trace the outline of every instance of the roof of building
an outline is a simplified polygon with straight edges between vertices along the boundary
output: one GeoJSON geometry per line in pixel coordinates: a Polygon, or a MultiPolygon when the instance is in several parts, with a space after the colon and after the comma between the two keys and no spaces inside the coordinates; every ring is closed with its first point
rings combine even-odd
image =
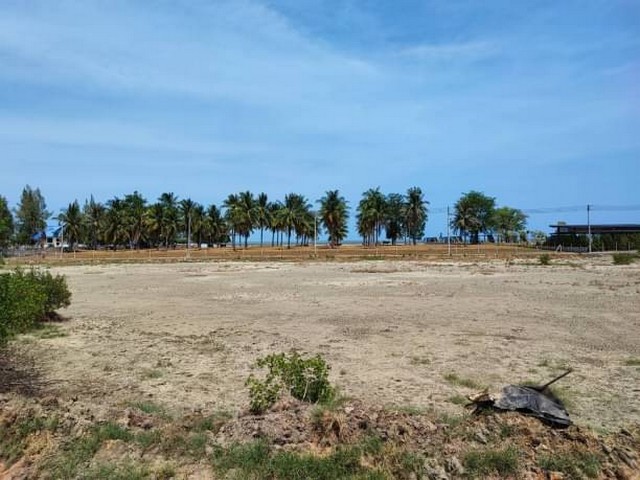
{"type": "Polygon", "coordinates": [[[48,226],[45,230],[39,231],[33,234],[32,234],[31,238],[33,241],[37,241],[43,238],[52,238],[60,236],[62,230],[62,226],[48,226]]]}

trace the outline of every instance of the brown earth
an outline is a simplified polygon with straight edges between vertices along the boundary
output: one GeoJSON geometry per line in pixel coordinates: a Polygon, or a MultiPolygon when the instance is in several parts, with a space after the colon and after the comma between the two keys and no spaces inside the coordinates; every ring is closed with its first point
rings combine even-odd
{"type": "MultiPolygon", "coordinates": [[[[62,399],[77,430],[96,421],[110,419],[133,401],[152,401],[180,415],[225,410],[236,412],[247,407],[248,399],[244,382],[258,356],[292,349],[324,356],[332,367],[331,378],[344,395],[364,400],[374,408],[398,406],[428,411],[462,413],[459,398],[485,386],[498,389],[502,384],[532,381],[543,383],[567,367],[575,369],[557,388],[576,424],[612,432],[640,420],[640,265],[613,266],[608,256],[559,260],[545,268],[532,260],[465,262],[376,261],[283,263],[269,262],[183,263],[57,267],[53,270],[66,275],[73,294],[72,306],[62,313],[69,321],[58,324],[67,336],[37,340],[28,335],[17,341],[17,349],[30,354],[39,371],[37,397],[62,399]]],[[[13,403],[19,395],[35,395],[30,391],[0,393],[0,405],[13,403]]],[[[228,438],[235,439],[231,423],[228,438]]]]}

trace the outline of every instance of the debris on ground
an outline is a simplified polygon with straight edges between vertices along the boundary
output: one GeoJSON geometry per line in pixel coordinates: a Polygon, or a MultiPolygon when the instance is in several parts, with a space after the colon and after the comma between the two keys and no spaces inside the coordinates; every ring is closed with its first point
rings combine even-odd
{"type": "Polygon", "coordinates": [[[515,411],[538,418],[553,427],[566,428],[572,424],[563,402],[552,393],[549,388],[553,384],[573,371],[568,370],[542,386],[528,385],[507,385],[497,394],[492,394],[485,391],[470,398],[470,406],[475,407],[476,413],[490,408],[500,410],[515,411]]]}

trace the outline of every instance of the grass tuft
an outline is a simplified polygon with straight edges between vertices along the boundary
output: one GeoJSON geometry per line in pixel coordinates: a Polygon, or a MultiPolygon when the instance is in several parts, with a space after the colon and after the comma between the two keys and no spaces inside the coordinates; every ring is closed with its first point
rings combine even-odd
{"type": "Polygon", "coordinates": [[[471,379],[462,377],[455,373],[449,373],[445,374],[443,378],[448,382],[453,385],[460,386],[472,389],[481,389],[482,385],[475,381],[471,379]]]}
{"type": "Polygon", "coordinates": [[[464,458],[464,465],[470,475],[483,477],[494,474],[498,474],[502,476],[510,475],[514,475],[518,472],[519,466],[519,454],[516,448],[511,446],[501,450],[495,450],[491,449],[468,452],[464,458]]]}
{"type": "Polygon", "coordinates": [[[640,366],[640,357],[632,357],[625,360],[624,363],[625,366],[640,366]]]}
{"type": "Polygon", "coordinates": [[[554,453],[541,456],[538,460],[538,466],[544,470],[560,472],[564,474],[569,478],[597,478],[601,470],[601,463],[599,458],[596,454],[588,452],[569,452],[567,453],[554,453]]]}
{"type": "Polygon", "coordinates": [[[470,401],[465,397],[461,395],[457,394],[448,398],[448,401],[453,404],[457,405],[464,406],[470,403],[470,401]]]}

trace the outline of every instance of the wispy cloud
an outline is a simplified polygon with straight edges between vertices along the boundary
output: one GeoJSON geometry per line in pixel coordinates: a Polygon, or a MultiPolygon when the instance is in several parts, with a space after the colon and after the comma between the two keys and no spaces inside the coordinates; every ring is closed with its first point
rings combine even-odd
{"type": "MultiPolygon", "coordinates": [[[[50,155],[55,162],[79,162],[88,157],[106,159],[116,150],[127,164],[162,156],[164,164],[152,163],[156,188],[183,180],[185,187],[207,181],[205,191],[249,188],[287,191],[298,181],[301,189],[343,186],[357,192],[372,184],[392,188],[423,182],[426,188],[441,188],[433,173],[445,166],[451,182],[445,188],[457,194],[456,177],[482,165],[477,188],[498,178],[520,185],[527,183],[527,175],[509,175],[504,167],[517,158],[521,168],[541,168],[571,159],[602,157],[617,152],[638,152],[639,110],[620,87],[620,74],[632,73],[638,47],[634,30],[618,18],[554,2],[538,15],[510,7],[508,19],[501,21],[506,1],[484,2],[440,2],[430,11],[418,15],[389,3],[319,1],[311,14],[297,1],[294,8],[275,8],[283,2],[251,0],[202,0],[148,3],[138,0],[92,2],[35,0],[31,2],[8,1],[0,4],[0,140],[11,147],[11,153],[2,152],[10,168],[26,158],[46,173],[50,155]],[[197,175],[163,167],[191,156],[203,156],[197,175]],[[575,23],[554,25],[552,19],[576,17],[575,23]],[[322,29],[312,22],[324,14],[322,29]],[[303,13],[305,26],[293,12],[303,13]]],[[[0,191],[18,190],[22,169],[0,175],[0,191]]],[[[104,170],[103,183],[118,184],[123,178],[104,170]]],[[[76,181],[90,183],[92,175],[78,168],[76,181]]],[[[422,10],[431,8],[429,2],[417,2],[422,10]]]]}
{"type": "Polygon", "coordinates": [[[422,44],[405,47],[397,53],[402,56],[423,60],[473,60],[497,55],[501,52],[496,42],[480,40],[460,43],[432,44],[422,44]]]}

